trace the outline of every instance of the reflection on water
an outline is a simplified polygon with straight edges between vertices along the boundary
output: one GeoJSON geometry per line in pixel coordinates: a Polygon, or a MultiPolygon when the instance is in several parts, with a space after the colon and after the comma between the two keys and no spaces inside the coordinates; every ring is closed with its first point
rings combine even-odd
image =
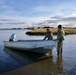
{"type": "Polygon", "coordinates": [[[62,55],[59,57],[57,57],[56,64],[57,72],[59,73],[63,73],[63,62],[62,55]]]}
{"type": "Polygon", "coordinates": [[[6,48],[4,48],[4,51],[9,54],[15,59],[22,64],[25,64],[23,65],[28,64],[29,64],[34,62],[38,60],[39,58],[40,57],[44,55],[45,54],[40,54],[31,52],[23,51],[14,50],[12,49],[13,50],[6,48]]]}
{"type": "Polygon", "coordinates": [[[51,50],[48,54],[44,55],[46,54],[42,54],[37,53],[22,51],[12,50],[5,48],[4,47],[4,51],[8,54],[11,55],[13,59],[14,59],[21,64],[26,66],[25,72],[26,70],[29,71],[29,69],[31,74],[28,75],[48,75],[55,74],[59,74],[63,73],[63,66],[62,62],[63,64],[62,57],[57,57],[56,62],[53,60],[53,55],[51,50]]]}

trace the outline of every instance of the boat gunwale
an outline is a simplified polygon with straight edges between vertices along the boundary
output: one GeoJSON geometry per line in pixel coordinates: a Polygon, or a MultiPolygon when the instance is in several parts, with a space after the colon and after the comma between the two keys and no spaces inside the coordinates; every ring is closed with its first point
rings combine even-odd
{"type": "Polygon", "coordinates": [[[57,41],[57,39],[52,39],[54,40],[24,40],[12,41],[2,41],[5,42],[37,42],[48,41],[57,41]]]}

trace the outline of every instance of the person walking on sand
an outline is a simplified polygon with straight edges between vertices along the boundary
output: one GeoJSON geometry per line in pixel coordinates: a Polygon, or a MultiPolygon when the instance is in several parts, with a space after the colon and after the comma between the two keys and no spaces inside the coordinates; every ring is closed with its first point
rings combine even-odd
{"type": "Polygon", "coordinates": [[[45,40],[47,37],[47,40],[52,40],[53,38],[53,33],[47,28],[46,36],[45,36],[43,40],[45,40]]]}
{"type": "Polygon", "coordinates": [[[58,57],[60,53],[62,56],[62,49],[63,45],[64,35],[65,34],[63,30],[62,25],[58,25],[57,38],[58,42],[57,43],[57,53],[58,57]]]}

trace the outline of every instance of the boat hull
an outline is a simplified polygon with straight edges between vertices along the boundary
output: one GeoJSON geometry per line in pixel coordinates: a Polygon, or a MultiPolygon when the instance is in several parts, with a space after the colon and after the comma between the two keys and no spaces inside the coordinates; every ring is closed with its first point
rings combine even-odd
{"type": "Polygon", "coordinates": [[[35,52],[40,53],[46,53],[53,49],[55,47],[57,40],[22,40],[18,41],[11,41],[13,42],[8,41],[4,41],[4,46],[11,49],[22,50],[35,52]]]}

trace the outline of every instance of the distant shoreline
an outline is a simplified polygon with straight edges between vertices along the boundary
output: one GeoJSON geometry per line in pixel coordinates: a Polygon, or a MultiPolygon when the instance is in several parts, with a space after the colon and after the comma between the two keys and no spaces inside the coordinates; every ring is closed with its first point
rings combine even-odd
{"type": "Polygon", "coordinates": [[[27,30],[31,29],[35,29],[33,28],[1,28],[0,30],[18,30],[29,29],[27,30]]]}
{"type": "MultiPolygon", "coordinates": [[[[4,28],[0,29],[1,30],[22,30],[27,29],[27,32],[24,34],[31,35],[46,35],[46,31],[47,27],[42,28],[38,27],[40,28],[33,28],[29,27],[31,28],[4,28]],[[28,31],[29,30],[31,31],[28,31]]],[[[69,28],[66,27],[62,29],[64,30],[66,35],[71,34],[76,34],[76,28],[69,28]]],[[[52,28],[48,28],[53,32],[53,35],[57,35],[57,28],[51,27],[52,28]]]]}
{"type": "MultiPolygon", "coordinates": [[[[37,28],[30,31],[28,31],[24,34],[31,35],[45,35],[46,34],[46,30],[47,28],[37,28]]],[[[63,28],[63,30],[64,30],[66,35],[71,34],[76,34],[76,28],[63,28]]],[[[57,35],[57,28],[49,28],[52,32],[54,34],[52,35],[57,35]]]]}
{"type": "Polygon", "coordinates": [[[4,28],[0,29],[1,30],[17,30],[26,29],[28,28],[4,28]]]}

